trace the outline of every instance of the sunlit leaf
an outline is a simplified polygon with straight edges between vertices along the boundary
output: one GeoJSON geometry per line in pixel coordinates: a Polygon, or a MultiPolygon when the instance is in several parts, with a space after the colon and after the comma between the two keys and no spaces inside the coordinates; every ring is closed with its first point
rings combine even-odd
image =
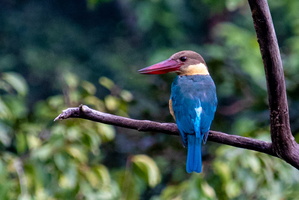
{"type": "Polygon", "coordinates": [[[99,147],[101,143],[102,142],[101,137],[100,135],[90,131],[88,131],[84,134],[86,134],[87,140],[86,142],[89,147],[90,151],[92,151],[92,153],[99,156],[100,149],[99,148],[99,147]]]}
{"type": "Polygon", "coordinates": [[[10,110],[9,109],[6,105],[5,103],[1,98],[0,96],[0,119],[2,119],[9,118],[11,114],[10,110]]]}
{"type": "Polygon", "coordinates": [[[107,108],[108,109],[112,111],[114,111],[118,108],[119,102],[119,100],[115,97],[111,95],[109,95],[105,97],[105,104],[107,108]]]}
{"type": "Polygon", "coordinates": [[[113,126],[105,124],[97,124],[98,130],[101,135],[101,137],[103,140],[104,141],[110,141],[114,139],[115,135],[115,130],[113,126]]]}
{"type": "Polygon", "coordinates": [[[16,73],[12,72],[7,72],[2,74],[2,79],[8,83],[21,95],[26,95],[28,91],[28,87],[26,82],[24,78],[20,75],[16,73]]]}
{"type": "Polygon", "coordinates": [[[136,155],[132,157],[132,163],[133,163],[135,167],[133,172],[137,174],[141,177],[145,179],[150,187],[154,187],[161,182],[161,177],[159,169],[154,160],[149,157],[150,156],[142,155],[136,155]]]}
{"type": "Polygon", "coordinates": [[[115,86],[115,85],[112,80],[106,77],[102,77],[100,78],[99,79],[99,83],[103,86],[110,90],[115,86]]]}
{"type": "Polygon", "coordinates": [[[71,145],[66,148],[66,151],[77,160],[82,163],[85,163],[87,160],[87,155],[85,151],[83,151],[83,147],[82,147],[78,145],[71,145]]]}
{"type": "Polygon", "coordinates": [[[111,184],[111,180],[109,172],[107,168],[103,165],[99,165],[89,169],[85,169],[85,173],[86,177],[91,185],[95,188],[100,188],[103,190],[110,190],[111,184]]]}
{"type": "Polygon", "coordinates": [[[258,189],[257,182],[258,181],[254,180],[256,179],[250,176],[246,176],[246,178],[244,180],[244,185],[247,187],[244,187],[247,193],[250,193],[248,194],[254,193],[254,191],[258,189]]]}
{"type": "Polygon", "coordinates": [[[27,193],[23,194],[21,194],[18,198],[18,200],[32,200],[32,197],[27,193]]]}
{"type": "Polygon", "coordinates": [[[251,155],[253,156],[248,156],[246,157],[249,167],[252,167],[250,168],[254,171],[252,172],[259,173],[261,168],[260,162],[257,156],[255,155],[251,155]]]}
{"type": "Polygon", "coordinates": [[[226,0],[226,6],[228,10],[233,11],[234,11],[245,4],[246,2],[243,0],[226,0]]]}
{"type": "Polygon", "coordinates": [[[12,140],[12,135],[10,135],[10,133],[11,131],[9,126],[5,125],[5,124],[0,122],[0,140],[1,144],[5,146],[9,146],[12,140]]]}
{"type": "Polygon", "coordinates": [[[160,196],[162,200],[168,200],[172,199],[177,200],[184,200],[183,195],[184,197],[184,193],[188,188],[188,186],[189,182],[185,181],[178,185],[170,185],[164,189],[161,195],[160,196]]]}
{"type": "Polygon", "coordinates": [[[85,98],[84,99],[84,104],[91,105],[94,107],[95,107],[95,109],[100,111],[104,111],[105,106],[103,101],[94,96],[89,96],[85,98]]]}
{"type": "Polygon", "coordinates": [[[127,199],[138,200],[139,198],[139,192],[137,189],[137,182],[134,181],[134,177],[131,171],[129,170],[124,170],[126,171],[121,171],[118,175],[119,186],[121,191],[121,199],[127,199]]]}
{"type": "Polygon", "coordinates": [[[32,154],[33,158],[37,158],[42,160],[46,160],[52,155],[53,151],[52,147],[48,145],[44,145],[44,146],[35,151],[32,152],[32,154]]]}
{"type": "Polygon", "coordinates": [[[36,149],[41,146],[42,143],[40,139],[34,135],[30,134],[27,134],[26,140],[27,138],[28,147],[31,149],[36,149]]]}
{"type": "Polygon", "coordinates": [[[215,170],[217,171],[219,175],[223,180],[225,182],[229,181],[231,178],[231,172],[229,167],[227,163],[218,161],[215,161],[213,167],[214,165],[215,170]]]}
{"type": "Polygon", "coordinates": [[[96,91],[96,87],[91,83],[87,81],[82,81],[81,85],[83,89],[84,88],[88,93],[88,94],[93,95],[94,95],[96,91]]]}
{"type": "Polygon", "coordinates": [[[73,142],[76,141],[80,140],[80,139],[82,135],[82,134],[78,128],[74,126],[70,127],[66,130],[65,138],[66,138],[71,141],[73,142]]]}
{"type": "Polygon", "coordinates": [[[230,198],[234,198],[238,196],[241,192],[241,190],[240,185],[236,182],[232,180],[233,181],[229,181],[226,185],[225,190],[226,188],[226,192],[230,198]]]}
{"type": "Polygon", "coordinates": [[[63,188],[67,188],[70,189],[74,188],[77,184],[77,170],[75,165],[73,164],[69,164],[69,166],[59,178],[59,186],[63,188]]]}
{"type": "Polygon", "coordinates": [[[48,102],[51,107],[55,108],[59,107],[64,104],[64,100],[62,95],[55,95],[57,96],[53,96],[48,99],[48,102]]]}
{"type": "Polygon", "coordinates": [[[68,87],[72,88],[76,88],[78,86],[79,82],[79,78],[75,75],[73,73],[65,72],[64,74],[63,72],[64,78],[64,79],[66,83],[68,86],[68,87]]]}
{"type": "Polygon", "coordinates": [[[110,175],[108,169],[108,168],[103,165],[100,165],[96,166],[93,170],[97,175],[99,179],[104,186],[107,185],[109,186],[111,184],[111,180],[110,175]]]}
{"type": "Polygon", "coordinates": [[[22,134],[24,133],[19,133],[17,134],[16,135],[17,145],[17,149],[19,153],[23,153],[27,150],[27,146],[26,135],[22,134]]]}
{"type": "Polygon", "coordinates": [[[201,187],[203,191],[207,197],[215,199],[216,197],[216,195],[214,189],[209,185],[205,182],[202,182],[201,185],[201,187]]]}
{"type": "Polygon", "coordinates": [[[89,168],[85,168],[84,174],[86,178],[92,187],[96,188],[97,187],[101,187],[99,177],[98,178],[97,174],[93,173],[95,172],[89,168]]]}
{"type": "Polygon", "coordinates": [[[130,94],[130,92],[126,90],[122,90],[120,94],[120,95],[122,98],[123,99],[127,102],[129,102],[133,100],[133,96],[131,92],[130,94]]]}
{"type": "Polygon", "coordinates": [[[24,117],[27,113],[28,109],[25,104],[25,103],[21,98],[17,98],[13,96],[5,96],[3,99],[8,110],[9,110],[9,114],[8,112],[10,118],[15,119],[24,117]]]}
{"type": "Polygon", "coordinates": [[[68,164],[68,160],[69,161],[65,155],[61,154],[55,154],[53,157],[54,161],[56,165],[59,170],[63,171],[67,168],[68,164]]]}

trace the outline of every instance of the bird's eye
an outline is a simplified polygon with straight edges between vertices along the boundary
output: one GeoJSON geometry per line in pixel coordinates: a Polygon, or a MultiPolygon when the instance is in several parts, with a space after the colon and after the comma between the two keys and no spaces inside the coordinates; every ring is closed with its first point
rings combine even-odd
{"type": "Polygon", "coordinates": [[[186,56],[183,56],[179,58],[180,60],[180,61],[184,62],[188,59],[187,58],[186,56]]]}

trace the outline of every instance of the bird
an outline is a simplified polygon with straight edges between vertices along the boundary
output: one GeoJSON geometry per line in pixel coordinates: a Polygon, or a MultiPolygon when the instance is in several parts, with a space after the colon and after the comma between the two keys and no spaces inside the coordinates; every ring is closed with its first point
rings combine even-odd
{"type": "Polygon", "coordinates": [[[213,80],[210,75],[206,63],[201,55],[193,51],[185,50],[174,54],[167,59],[156,64],[137,70],[142,74],[163,74],[171,72],[175,72],[178,76],[174,80],[171,86],[171,93],[169,101],[169,110],[177,125],[179,131],[183,146],[187,148],[186,171],[189,173],[195,172],[200,173],[202,170],[202,144],[206,143],[212,121],[213,121],[217,106],[218,100],[217,101],[216,87],[213,80]]]}

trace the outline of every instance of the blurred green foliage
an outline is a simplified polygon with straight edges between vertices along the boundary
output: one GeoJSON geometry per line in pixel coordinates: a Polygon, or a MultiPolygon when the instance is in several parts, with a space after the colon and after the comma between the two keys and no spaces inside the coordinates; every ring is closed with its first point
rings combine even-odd
{"type": "MultiPolygon", "coordinates": [[[[57,122],[52,121],[63,109],[84,104],[101,111],[134,118],[161,121],[173,121],[168,111],[169,88],[174,75],[144,76],[138,74],[136,70],[168,57],[176,51],[188,49],[201,53],[206,60],[217,87],[219,106],[213,125],[214,130],[270,141],[266,86],[262,62],[247,1],[241,0],[227,0],[223,1],[205,0],[199,1],[139,0],[35,1],[0,1],[0,181],[0,199],[131,199],[169,200],[174,199],[294,199],[298,196],[298,171],[277,158],[251,151],[208,142],[203,151],[204,172],[200,174],[186,174],[185,169],[185,152],[178,138],[161,134],[138,132],[80,119],[73,119],[57,122]]],[[[292,128],[295,138],[299,138],[299,102],[297,74],[299,70],[299,20],[298,15],[299,3],[295,1],[271,1],[270,5],[284,64],[292,128]]]]}
{"type": "MultiPolygon", "coordinates": [[[[62,110],[66,106],[65,102],[76,105],[81,103],[87,104],[105,112],[126,113],[129,91],[121,91],[119,95],[108,95],[105,100],[101,100],[94,96],[96,89],[92,82],[82,81],[73,74],[65,72],[63,76],[65,81],[64,95],[56,95],[36,103],[30,112],[25,105],[20,103],[28,94],[26,81],[17,73],[2,73],[1,79],[2,93],[1,104],[5,112],[1,112],[1,121],[0,125],[1,135],[1,175],[3,184],[0,188],[1,198],[10,199],[116,199],[124,198],[137,199],[141,189],[145,187],[154,187],[160,183],[161,174],[154,160],[146,155],[133,155],[127,158],[127,166],[116,171],[108,169],[104,162],[106,152],[98,147],[115,140],[115,129],[109,125],[91,122],[86,120],[69,120],[59,123],[51,122],[57,113],[57,110],[62,110]]],[[[114,86],[113,82],[107,78],[103,77],[99,79],[110,89],[114,86]]]]}

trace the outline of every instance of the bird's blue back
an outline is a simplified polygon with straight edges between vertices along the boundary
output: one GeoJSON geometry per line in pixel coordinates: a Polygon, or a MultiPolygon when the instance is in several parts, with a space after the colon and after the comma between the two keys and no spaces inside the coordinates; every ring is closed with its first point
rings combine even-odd
{"type": "Polygon", "coordinates": [[[188,146],[187,169],[188,172],[194,171],[199,172],[201,171],[201,145],[202,141],[206,141],[208,134],[214,115],[217,105],[216,89],[213,81],[210,75],[191,75],[187,76],[177,76],[172,84],[171,93],[172,108],[175,116],[177,126],[178,126],[184,146],[188,146]]]}

